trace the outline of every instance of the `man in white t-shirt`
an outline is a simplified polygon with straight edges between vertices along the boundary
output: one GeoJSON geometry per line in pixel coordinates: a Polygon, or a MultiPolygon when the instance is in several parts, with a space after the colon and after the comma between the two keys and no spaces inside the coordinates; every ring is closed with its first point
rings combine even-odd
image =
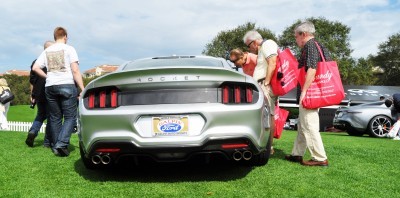
{"type": "Polygon", "coordinates": [[[274,133],[275,123],[274,124],[275,105],[278,97],[273,94],[270,83],[273,74],[276,67],[276,60],[277,56],[278,46],[275,41],[269,39],[264,41],[262,37],[257,31],[253,30],[247,32],[243,38],[244,42],[249,49],[249,51],[258,54],[257,64],[254,70],[253,77],[259,84],[262,89],[267,100],[267,106],[270,116],[270,130],[272,134],[274,133]]]}
{"type": "Polygon", "coordinates": [[[81,74],[79,70],[79,61],[78,56],[74,48],[66,44],[68,39],[66,28],[58,27],[54,31],[55,44],[54,44],[43,51],[36,61],[32,68],[32,70],[42,77],[46,78],[45,91],[48,102],[49,112],[48,124],[52,135],[52,150],[55,155],[60,156],[68,156],[69,154],[68,146],[73,128],[76,124],[77,112],[77,104],[80,93],[84,88],[81,74]],[[40,69],[46,67],[47,69],[47,75],[40,69]],[[79,94],[77,87],[79,87],[80,91],[79,94]]]}

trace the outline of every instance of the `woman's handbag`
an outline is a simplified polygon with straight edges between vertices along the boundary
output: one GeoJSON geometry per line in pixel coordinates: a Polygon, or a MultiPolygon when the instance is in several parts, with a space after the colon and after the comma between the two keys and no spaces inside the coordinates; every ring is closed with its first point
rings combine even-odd
{"type": "Polygon", "coordinates": [[[8,87],[8,89],[6,89],[2,86],[3,91],[1,92],[0,97],[0,102],[3,104],[5,104],[13,100],[14,99],[14,95],[13,94],[8,87]]]}
{"type": "MultiPolygon", "coordinates": [[[[315,42],[319,51],[320,55],[322,59],[322,62],[318,62],[315,76],[314,80],[311,84],[307,91],[305,96],[302,102],[303,107],[308,109],[312,109],[339,104],[345,96],[343,87],[338,68],[336,61],[330,61],[326,62],[320,47],[317,42],[315,42]]],[[[302,87],[304,86],[306,73],[302,67],[299,77],[299,81],[302,87]]]]}
{"type": "Polygon", "coordinates": [[[284,125],[289,114],[289,111],[282,109],[279,107],[279,103],[278,102],[275,108],[275,112],[274,119],[275,123],[274,138],[279,139],[281,136],[284,126],[284,125]]]}
{"type": "Polygon", "coordinates": [[[289,48],[286,48],[286,49],[282,51],[278,50],[278,54],[276,64],[276,68],[274,72],[270,82],[272,90],[274,94],[275,95],[280,96],[284,95],[290,91],[297,86],[298,80],[299,71],[298,68],[298,62],[297,60],[291,52],[289,48]]]}

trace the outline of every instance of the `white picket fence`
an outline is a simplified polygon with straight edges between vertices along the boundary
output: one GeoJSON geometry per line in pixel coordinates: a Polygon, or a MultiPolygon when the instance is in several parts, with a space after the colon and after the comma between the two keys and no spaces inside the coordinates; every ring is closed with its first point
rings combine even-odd
{"type": "MultiPolygon", "coordinates": [[[[8,130],[11,131],[25,132],[29,132],[29,130],[31,127],[33,123],[31,122],[24,122],[8,121],[8,126],[9,126],[8,130]]],[[[42,133],[44,133],[46,128],[46,123],[43,123],[43,124],[39,132],[42,133]]]]}

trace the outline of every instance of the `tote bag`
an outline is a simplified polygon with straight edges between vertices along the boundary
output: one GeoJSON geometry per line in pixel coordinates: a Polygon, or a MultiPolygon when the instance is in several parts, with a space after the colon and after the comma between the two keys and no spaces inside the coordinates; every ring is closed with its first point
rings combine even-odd
{"type": "Polygon", "coordinates": [[[289,114],[289,111],[280,108],[278,103],[275,108],[275,112],[274,119],[275,123],[274,138],[279,139],[281,136],[284,126],[284,125],[289,114]]]}
{"type": "MultiPolygon", "coordinates": [[[[322,61],[317,63],[317,67],[315,76],[314,80],[311,84],[306,93],[305,98],[301,101],[304,108],[311,109],[334,105],[338,104],[342,101],[345,96],[343,87],[338,68],[336,61],[330,61],[326,62],[320,47],[317,42],[315,42],[319,51],[322,61]]],[[[303,67],[300,70],[299,81],[302,87],[304,86],[306,73],[303,67]]]]}
{"type": "Polygon", "coordinates": [[[3,104],[5,104],[13,100],[14,98],[14,96],[8,87],[4,88],[2,85],[2,89],[3,89],[1,93],[0,94],[0,102],[3,104]]]}
{"type": "Polygon", "coordinates": [[[277,62],[276,63],[276,68],[273,74],[270,84],[274,95],[280,96],[284,95],[290,91],[297,86],[298,80],[299,71],[298,68],[298,62],[297,60],[291,52],[289,48],[286,48],[286,49],[282,51],[278,50],[277,62]]]}

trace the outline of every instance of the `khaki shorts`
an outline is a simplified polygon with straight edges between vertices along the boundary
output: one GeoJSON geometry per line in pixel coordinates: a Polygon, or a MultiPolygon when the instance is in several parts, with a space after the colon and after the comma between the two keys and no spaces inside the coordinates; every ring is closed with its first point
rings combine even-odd
{"type": "Polygon", "coordinates": [[[270,114],[271,115],[275,115],[275,108],[276,102],[278,98],[278,96],[275,96],[272,91],[271,86],[271,85],[264,86],[264,81],[260,82],[259,81],[259,85],[262,89],[263,90],[266,101],[267,107],[270,114]]]}

